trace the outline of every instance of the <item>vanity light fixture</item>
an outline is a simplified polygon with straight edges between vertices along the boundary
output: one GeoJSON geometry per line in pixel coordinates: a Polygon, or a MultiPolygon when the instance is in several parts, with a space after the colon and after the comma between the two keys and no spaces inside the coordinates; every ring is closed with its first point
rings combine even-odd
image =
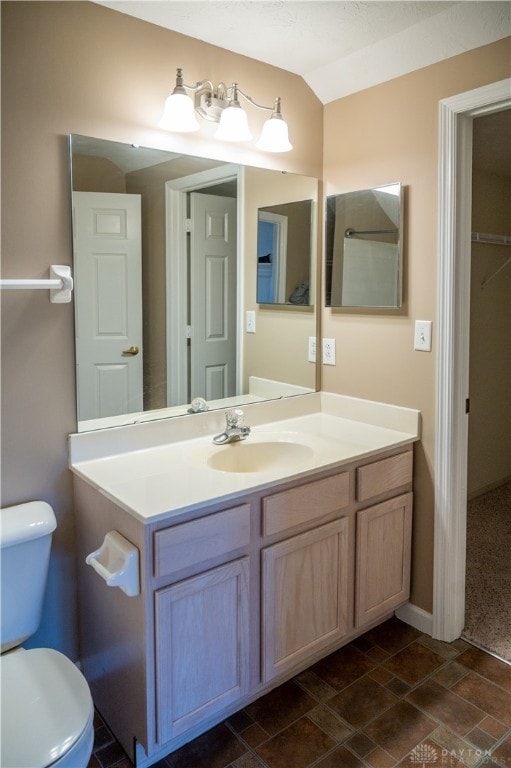
{"type": "Polygon", "coordinates": [[[196,117],[196,113],[206,120],[219,123],[214,137],[222,141],[241,142],[249,141],[253,138],[248,125],[247,114],[240,104],[239,95],[256,108],[272,113],[264,123],[261,135],[256,144],[257,149],[269,152],[284,152],[292,149],[288,134],[288,127],[281,114],[281,98],[276,96],[273,107],[267,107],[257,103],[234,83],[228,88],[223,82],[216,86],[209,80],[204,80],[192,85],[183,84],[182,68],[177,68],[175,88],[166,100],[163,115],[158,124],[160,128],[175,132],[191,132],[199,130],[200,125],[196,117]],[[187,90],[193,92],[194,98],[187,94],[187,90]]]}

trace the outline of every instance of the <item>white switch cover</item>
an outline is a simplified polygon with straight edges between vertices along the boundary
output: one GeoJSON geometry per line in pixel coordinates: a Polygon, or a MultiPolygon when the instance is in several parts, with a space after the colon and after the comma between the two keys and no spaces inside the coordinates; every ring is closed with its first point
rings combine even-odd
{"type": "Polygon", "coordinates": [[[335,339],[329,338],[324,338],[323,341],[322,353],[323,351],[322,358],[323,364],[328,365],[336,365],[335,343],[335,339]]]}
{"type": "Polygon", "coordinates": [[[246,333],[256,333],[256,326],[255,311],[251,310],[246,311],[246,333]]]}
{"type": "Polygon", "coordinates": [[[432,337],[432,321],[415,320],[414,343],[414,349],[420,351],[431,351],[432,337]]]}

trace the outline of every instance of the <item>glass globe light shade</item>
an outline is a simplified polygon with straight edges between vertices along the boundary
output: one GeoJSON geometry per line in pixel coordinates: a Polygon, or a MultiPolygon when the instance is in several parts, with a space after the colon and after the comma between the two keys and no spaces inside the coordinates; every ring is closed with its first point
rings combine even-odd
{"type": "Polygon", "coordinates": [[[249,141],[253,138],[249,129],[247,115],[245,111],[238,105],[230,105],[222,111],[218,128],[215,134],[215,138],[223,141],[240,142],[249,141]]]}
{"type": "Polygon", "coordinates": [[[163,114],[158,124],[161,129],[183,133],[197,131],[200,127],[195,115],[195,110],[193,100],[187,94],[173,92],[166,100],[163,114]]]}
{"type": "Polygon", "coordinates": [[[265,121],[260,138],[256,145],[258,149],[269,152],[284,152],[292,150],[292,145],[289,140],[287,123],[278,115],[273,114],[269,119],[265,121]]]}

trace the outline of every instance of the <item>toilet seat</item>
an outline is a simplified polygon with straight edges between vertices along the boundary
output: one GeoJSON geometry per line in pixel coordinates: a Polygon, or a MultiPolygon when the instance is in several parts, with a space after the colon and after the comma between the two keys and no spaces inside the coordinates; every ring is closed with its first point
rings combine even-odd
{"type": "Polygon", "coordinates": [[[93,704],[88,684],[79,670],[66,656],[52,649],[17,649],[0,656],[1,676],[1,753],[0,766],[8,768],[47,768],[58,763],[80,740],[88,728],[92,733],[93,704]]]}

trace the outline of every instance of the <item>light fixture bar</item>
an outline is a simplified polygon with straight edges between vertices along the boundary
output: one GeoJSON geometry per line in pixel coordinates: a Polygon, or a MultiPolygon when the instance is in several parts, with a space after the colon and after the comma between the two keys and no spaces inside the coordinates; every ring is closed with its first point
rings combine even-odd
{"type": "Polygon", "coordinates": [[[222,82],[216,86],[209,80],[204,80],[188,86],[183,81],[182,68],[177,68],[175,88],[166,100],[164,112],[158,127],[175,132],[189,132],[198,130],[200,126],[195,115],[197,114],[204,120],[220,123],[214,137],[222,141],[241,142],[249,141],[253,138],[248,125],[248,117],[239,100],[240,95],[255,108],[271,112],[271,116],[265,121],[260,139],[256,143],[257,148],[271,152],[283,152],[293,149],[288,137],[288,127],[281,114],[281,99],[277,96],[272,107],[267,107],[256,102],[235,83],[228,87],[222,82]],[[191,91],[194,95],[193,99],[186,91],[191,91]]]}

